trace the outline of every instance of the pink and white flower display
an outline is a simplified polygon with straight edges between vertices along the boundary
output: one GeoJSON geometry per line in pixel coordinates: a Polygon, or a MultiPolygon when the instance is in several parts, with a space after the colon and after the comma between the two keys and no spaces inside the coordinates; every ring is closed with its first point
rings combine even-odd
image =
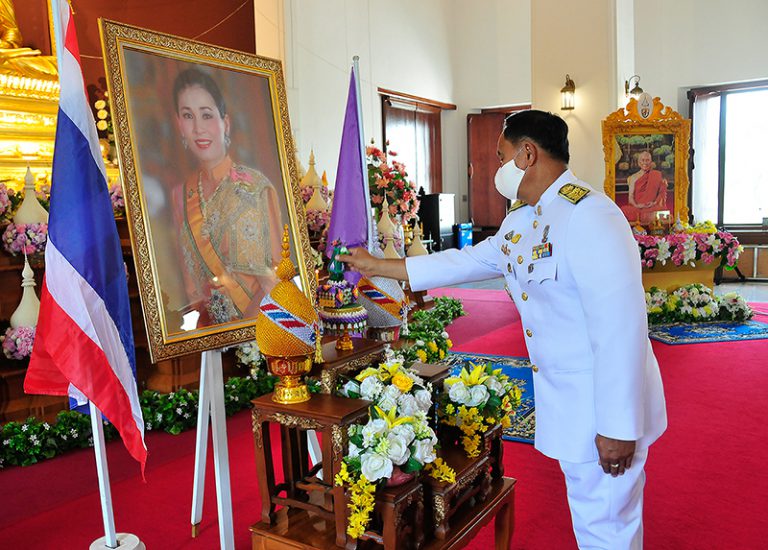
{"type": "Polygon", "coordinates": [[[122,187],[118,181],[112,183],[109,188],[111,203],[115,217],[125,217],[125,204],[122,187]]]}
{"type": "Polygon", "coordinates": [[[738,258],[743,250],[737,238],[727,231],[718,231],[714,233],[673,233],[661,236],[645,235],[635,235],[644,268],[652,268],[658,264],[665,265],[669,262],[677,266],[688,265],[696,266],[696,262],[701,262],[707,266],[719,260],[719,265],[731,270],[736,266],[738,258]]]}
{"type": "Polygon", "coordinates": [[[12,207],[11,196],[9,196],[13,194],[13,191],[8,189],[4,183],[0,183],[0,219],[4,217],[9,212],[12,207]]]}
{"type": "Polygon", "coordinates": [[[2,235],[2,240],[5,250],[13,255],[24,254],[31,255],[44,252],[47,241],[47,236],[48,224],[44,223],[18,224],[10,223],[6,228],[2,235]]]}
{"type": "Polygon", "coordinates": [[[371,146],[366,148],[369,184],[371,201],[374,207],[380,208],[386,198],[389,205],[389,213],[391,217],[396,218],[405,223],[415,218],[418,212],[419,202],[415,183],[407,179],[408,175],[404,165],[396,160],[388,161],[388,157],[395,157],[396,153],[390,150],[387,154],[375,147],[371,146]]]}
{"type": "Polygon", "coordinates": [[[16,328],[8,328],[3,336],[0,336],[3,352],[7,358],[11,359],[20,360],[27,358],[31,355],[35,337],[35,327],[18,327],[16,328]]]}

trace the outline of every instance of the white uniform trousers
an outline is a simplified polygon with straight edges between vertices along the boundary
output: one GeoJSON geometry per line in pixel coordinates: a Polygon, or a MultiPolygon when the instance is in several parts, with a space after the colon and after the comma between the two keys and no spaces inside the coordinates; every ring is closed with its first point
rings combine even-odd
{"type": "Polygon", "coordinates": [[[605,473],[597,462],[581,463],[559,462],[565,476],[568,500],[572,518],[574,532],[580,550],[641,550],[643,545],[642,513],[643,509],[643,492],[645,481],[644,468],[648,453],[647,449],[635,453],[631,467],[621,476],[614,477],[605,473]]]}

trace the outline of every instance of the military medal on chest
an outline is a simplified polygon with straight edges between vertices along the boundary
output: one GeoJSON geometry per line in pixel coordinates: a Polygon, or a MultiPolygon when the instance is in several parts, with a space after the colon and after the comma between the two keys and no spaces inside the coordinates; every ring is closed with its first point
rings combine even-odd
{"type": "Polygon", "coordinates": [[[544,229],[542,238],[541,243],[545,245],[548,241],[548,237],[550,228],[550,225],[546,225],[544,229]]]}
{"type": "Polygon", "coordinates": [[[515,244],[520,241],[521,235],[522,234],[517,233],[513,230],[511,230],[504,236],[505,240],[509,241],[515,244]]]}
{"type": "Polygon", "coordinates": [[[534,246],[532,249],[532,260],[536,260],[544,258],[552,257],[552,243],[545,243],[543,244],[534,246]]]}
{"type": "Polygon", "coordinates": [[[510,254],[510,249],[509,244],[505,243],[501,248],[502,253],[506,256],[509,256],[510,254]]]}

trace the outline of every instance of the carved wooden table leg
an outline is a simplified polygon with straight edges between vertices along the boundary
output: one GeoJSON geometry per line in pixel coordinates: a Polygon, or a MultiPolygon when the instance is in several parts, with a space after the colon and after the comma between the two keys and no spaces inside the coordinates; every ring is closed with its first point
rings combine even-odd
{"type": "Polygon", "coordinates": [[[495,550],[507,550],[511,547],[511,542],[514,526],[514,492],[510,496],[499,510],[495,519],[495,550]]]}
{"type": "Polygon", "coordinates": [[[252,418],[253,426],[255,449],[255,459],[257,470],[257,476],[262,504],[262,508],[261,521],[270,525],[274,522],[274,516],[275,506],[272,501],[272,497],[274,493],[275,482],[274,477],[274,467],[272,454],[271,439],[268,423],[262,422],[260,416],[254,413],[252,418]]]}
{"type": "Polygon", "coordinates": [[[415,533],[413,533],[415,540],[415,547],[420,548],[424,544],[425,536],[425,531],[423,527],[424,523],[424,503],[423,492],[422,494],[422,498],[418,499],[415,505],[416,507],[414,515],[414,519],[415,533]]]}
{"type": "Polygon", "coordinates": [[[449,528],[447,511],[450,505],[442,495],[436,494],[433,498],[433,505],[435,529],[435,535],[437,539],[442,540],[446,538],[449,528]]]}

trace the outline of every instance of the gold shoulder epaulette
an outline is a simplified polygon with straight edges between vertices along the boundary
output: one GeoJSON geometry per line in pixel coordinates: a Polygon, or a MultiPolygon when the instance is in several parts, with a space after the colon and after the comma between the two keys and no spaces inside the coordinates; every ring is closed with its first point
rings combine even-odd
{"type": "Polygon", "coordinates": [[[526,202],[519,199],[512,204],[508,210],[508,213],[516,210],[522,207],[527,205],[527,203],[526,202]]]}
{"type": "Polygon", "coordinates": [[[560,188],[558,194],[573,204],[577,204],[590,193],[590,189],[571,183],[569,183],[560,188]]]}

